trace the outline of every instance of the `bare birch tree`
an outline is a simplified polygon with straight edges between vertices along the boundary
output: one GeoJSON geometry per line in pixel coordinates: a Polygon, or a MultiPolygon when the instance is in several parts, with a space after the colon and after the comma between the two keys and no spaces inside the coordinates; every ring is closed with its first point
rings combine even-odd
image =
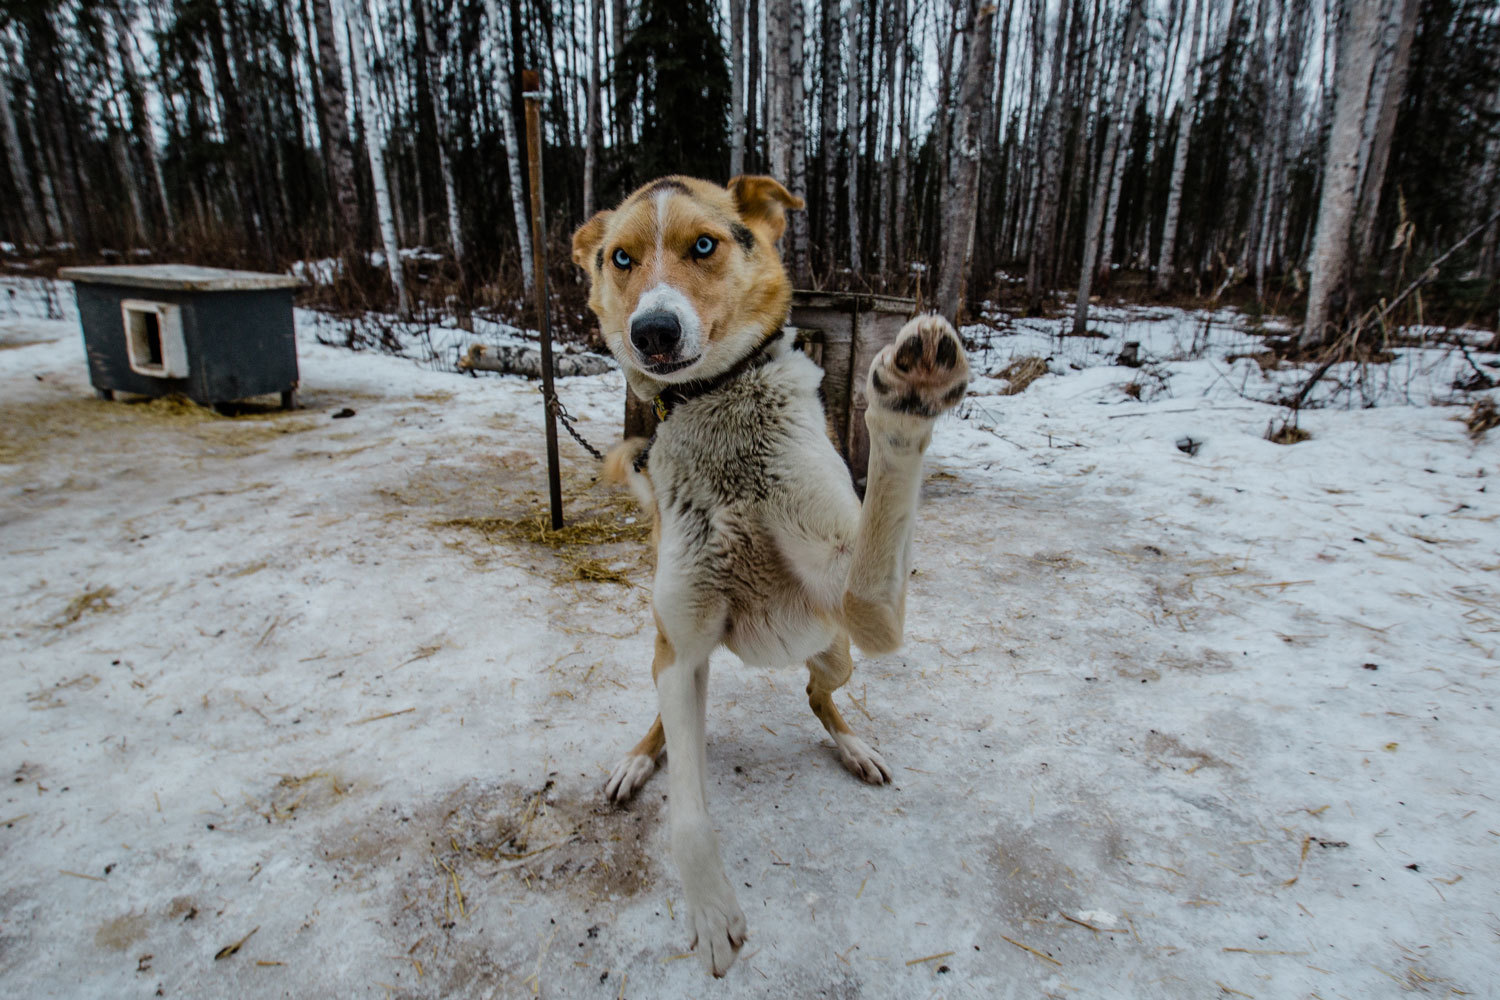
{"type": "MultiPolygon", "coordinates": [[[[804,70],[805,52],[805,12],[803,0],[790,0],[789,8],[787,84],[785,110],[789,147],[787,186],[796,196],[805,197],[807,192],[806,131],[804,70]]],[[[791,213],[788,226],[793,280],[806,287],[810,280],[807,213],[801,211],[791,213]]]]}
{"type": "Polygon", "coordinates": [[[744,174],[744,166],[746,139],[744,38],[745,34],[745,0],[729,0],[729,19],[730,35],[729,50],[731,82],[730,178],[744,174]]]}
{"type": "Polygon", "coordinates": [[[1114,93],[1110,105],[1105,148],[1090,198],[1085,232],[1084,255],[1079,281],[1072,332],[1076,336],[1086,333],[1091,290],[1099,257],[1100,228],[1111,193],[1116,191],[1116,160],[1124,158],[1120,154],[1121,139],[1126,130],[1122,115],[1132,75],[1135,41],[1142,15],[1142,0],[1130,0],[1117,68],[1114,93]]]}
{"type": "MultiPolygon", "coordinates": [[[[1064,65],[1064,55],[1071,4],[1065,2],[1058,5],[1056,32],[1053,42],[1050,92],[1042,114],[1043,132],[1037,170],[1035,221],[1032,225],[1031,247],[1027,278],[1028,309],[1033,313],[1039,310],[1042,298],[1049,289],[1056,232],[1062,152],[1061,110],[1064,106],[1066,69],[1064,65]]],[[[1040,57],[1041,37],[1039,3],[1036,59],[1040,57]]]]}
{"type": "Polygon", "coordinates": [[[365,36],[369,24],[363,0],[346,0],[345,17],[349,31],[351,76],[359,98],[371,171],[377,219],[390,279],[397,295],[399,312],[407,316],[411,311],[404,275],[385,159],[385,142],[371,78],[372,68],[367,60],[365,36]]]}
{"type": "Polygon", "coordinates": [[[585,159],[583,183],[583,217],[590,217],[595,213],[596,197],[596,181],[600,142],[600,47],[602,27],[602,0],[588,0],[588,74],[586,103],[585,148],[585,159]]]}
{"type": "Polygon", "coordinates": [[[939,312],[957,326],[960,319],[961,296],[968,260],[971,236],[977,210],[984,123],[983,111],[990,78],[990,60],[993,50],[995,7],[980,0],[970,0],[966,34],[967,42],[964,77],[957,110],[955,135],[943,191],[941,232],[942,256],[934,290],[935,306],[939,312]]]}
{"type": "Polygon", "coordinates": [[[492,41],[496,67],[499,112],[506,152],[509,184],[524,290],[529,297],[534,286],[532,257],[529,251],[529,222],[522,176],[523,153],[517,129],[512,97],[513,85],[509,23],[501,14],[498,0],[485,0],[486,11],[491,25],[492,41]]]}
{"type": "Polygon", "coordinates": [[[1170,290],[1174,273],[1174,256],[1183,186],[1186,171],[1198,84],[1199,59],[1204,9],[1210,0],[1194,0],[1195,9],[1189,58],[1183,92],[1178,109],[1178,125],[1163,228],[1156,269],[1155,288],[1160,295],[1170,290]]]}
{"type": "Polygon", "coordinates": [[[323,151],[331,193],[336,206],[340,240],[346,250],[353,248],[359,229],[358,204],[348,120],[348,107],[333,15],[332,0],[311,0],[317,37],[319,78],[317,84],[326,115],[323,151]]]}
{"type": "Polygon", "coordinates": [[[130,102],[132,122],[144,148],[144,158],[150,171],[153,189],[163,220],[167,241],[176,241],[176,222],[162,171],[160,146],[153,117],[147,110],[141,73],[136,58],[134,38],[119,4],[111,4],[110,9],[112,27],[130,102]]]}
{"type": "Polygon", "coordinates": [[[1419,0],[1396,0],[1393,13],[1383,32],[1383,47],[1389,47],[1388,65],[1383,75],[1382,85],[1373,84],[1369,100],[1370,107],[1379,109],[1372,122],[1367,114],[1367,128],[1372,133],[1367,136],[1368,156],[1362,175],[1360,200],[1356,213],[1356,247],[1360,261],[1368,260],[1374,254],[1377,217],[1399,108],[1405,92],[1412,46],[1421,5],[1419,0]]]}
{"type": "Polygon", "coordinates": [[[850,0],[846,12],[849,57],[847,83],[846,113],[847,117],[847,172],[846,181],[847,221],[850,268],[857,273],[862,267],[860,214],[858,208],[860,137],[863,130],[864,94],[861,79],[860,59],[863,42],[859,12],[860,4],[850,0]]]}
{"type": "Polygon", "coordinates": [[[0,65],[0,138],[4,142],[10,175],[19,196],[28,239],[39,245],[47,241],[48,232],[35,196],[31,174],[26,162],[12,108],[9,74],[6,67],[0,65]]]}
{"type": "Polygon", "coordinates": [[[1313,246],[1307,310],[1298,345],[1306,350],[1325,341],[1333,299],[1343,293],[1348,274],[1351,231],[1357,203],[1363,124],[1379,27],[1380,5],[1360,0],[1341,0],[1335,74],[1335,101],[1313,246]]]}

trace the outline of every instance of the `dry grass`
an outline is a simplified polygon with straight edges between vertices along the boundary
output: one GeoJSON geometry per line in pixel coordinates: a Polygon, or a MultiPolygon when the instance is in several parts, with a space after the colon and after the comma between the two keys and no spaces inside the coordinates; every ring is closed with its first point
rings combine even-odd
{"type": "Polygon", "coordinates": [[[1299,443],[1310,439],[1312,435],[1289,420],[1282,423],[1280,427],[1276,427],[1274,421],[1268,426],[1265,438],[1274,443],[1288,445],[1299,443]]]}
{"type": "Polygon", "coordinates": [[[109,602],[109,598],[115,595],[115,589],[109,586],[87,589],[73,598],[53,622],[53,627],[60,629],[76,623],[86,614],[112,610],[113,606],[109,602]]]}
{"type": "Polygon", "coordinates": [[[1024,356],[1013,360],[994,377],[1008,381],[1009,385],[1002,391],[1001,395],[1013,395],[1021,393],[1035,381],[1049,372],[1046,359],[1040,356],[1024,356]]]}
{"type": "Polygon", "coordinates": [[[648,550],[649,524],[625,493],[566,498],[564,506],[566,520],[562,528],[554,531],[545,508],[521,517],[462,517],[436,522],[435,527],[458,528],[478,533],[490,545],[519,544],[537,545],[552,550],[566,569],[558,576],[559,582],[576,581],[632,586],[648,550]],[[611,547],[627,546],[625,554],[611,547]]]}
{"type": "Polygon", "coordinates": [[[1500,425],[1500,411],[1491,397],[1481,397],[1474,403],[1466,417],[1462,418],[1471,439],[1477,441],[1489,430],[1500,425]]]}
{"type": "Polygon", "coordinates": [[[281,435],[310,429],[315,424],[293,412],[250,404],[237,404],[234,416],[223,415],[182,396],[105,401],[71,395],[59,398],[0,403],[0,425],[7,430],[0,442],[0,463],[18,464],[33,458],[50,458],[65,449],[71,452],[96,449],[117,452],[158,433],[181,434],[240,450],[281,435]]]}

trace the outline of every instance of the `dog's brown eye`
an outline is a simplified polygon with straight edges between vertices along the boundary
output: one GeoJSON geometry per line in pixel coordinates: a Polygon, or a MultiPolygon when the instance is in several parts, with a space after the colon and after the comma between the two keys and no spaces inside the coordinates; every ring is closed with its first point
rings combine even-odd
{"type": "Polygon", "coordinates": [[[633,262],[630,256],[622,249],[616,249],[612,256],[612,261],[615,266],[622,270],[626,270],[630,268],[633,262]]]}
{"type": "Polygon", "coordinates": [[[695,259],[702,259],[712,254],[717,245],[717,240],[710,236],[706,235],[702,235],[697,239],[692,248],[692,254],[695,259]]]}

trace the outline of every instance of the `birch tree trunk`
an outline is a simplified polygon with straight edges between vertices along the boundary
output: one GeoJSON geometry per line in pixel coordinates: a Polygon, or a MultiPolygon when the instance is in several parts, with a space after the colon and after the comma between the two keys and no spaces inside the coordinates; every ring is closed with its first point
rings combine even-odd
{"type": "Polygon", "coordinates": [[[587,87],[585,137],[585,156],[583,186],[583,216],[588,219],[595,213],[596,183],[600,142],[600,42],[603,0],[588,0],[588,37],[586,45],[589,60],[587,87]]]}
{"type": "Polygon", "coordinates": [[[1169,184],[1169,190],[1155,279],[1155,287],[1158,294],[1165,294],[1170,290],[1174,273],[1174,256],[1182,194],[1190,142],[1198,83],[1200,45],[1204,8],[1210,0],[1195,0],[1195,8],[1187,76],[1178,113],[1179,120],[1169,184]]]}
{"type": "Polygon", "coordinates": [[[849,53],[849,70],[847,80],[847,155],[846,194],[850,268],[857,273],[861,270],[862,260],[860,233],[861,223],[858,207],[860,137],[863,130],[863,94],[861,86],[860,58],[862,42],[859,12],[860,4],[857,0],[850,0],[846,12],[849,53]]]}
{"type": "Polygon", "coordinates": [[[785,184],[790,170],[789,123],[787,113],[787,96],[790,86],[789,62],[790,58],[790,35],[789,24],[791,0],[768,0],[766,23],[766,86],[765,117],[767,160],[767,172],[785,184]]]}
{"type": "Polygon", "coordinates": [[[317,84],[326,113],[326,133],[323,138],[323,153],[329,177],[329,185],[336,206],[341,240],[346,250],[352,250],[358,238],[359,219],[352,150],[348,121],[348,105],[343,80],[343,70],[338,52],[331,0],[312,0],[318,51],[319,78],[317,84]]]}
{"type": "MultiPolygon", "coordinates": [[[[804,198],[808,194],[806,152],[804,61],[805,57],[805,12],[803,0],[790,0],[788,82],[784,115],[790,148],[787,187],[795,194],[804,198]]],[[[790,214],[789,226],[792,274],[795,283],[805,287],[810,283],[808,236],[808,218],[805,211],[797,211],[790,214]]]]}
{"type": "Polygon", "coordinates": [[[745,0],[729,0],[730,41],[729,52],[731,76],[731,143],[729,176],[733,178],[743,174],[746,142],[744,42],[745,28],[745,0]]]}
{"type": "Polygon", "coordinates": [[[1080,276],[1072,332],[1076,337],[1087,332],[1089,298],[1099,257],[1101,220],[1112,192],[1116,190],[1116,161],[1125,158],[1119,155],[1121,134],[1126,131],[1121,116],[1133,71],[1135,39],[1142,15],[1142,0],[1130,0],[1126,26],[1118,63],[1114,94],[1111,100],[1105,149],[1090,199],[1085,231],[1084,257],[1080,276]]]}
{"type": "Polygon", "coordinates": [[[1027,280],[1028,309],[1034,314],[1040,310],[1044,286],[1050,284],[1052,255],[1055,242],[1062,150],[1060,118],[1064,94],[1064,55],[1071,4],[1061,2],[1058,7],[1058,22],[1053,47],[1051,89],[1044,111],[1042,148],[1037,169],[1037,199],[1027,280]]]}
{"type": "MultiPolygon", "coordinates": [[[[441,71],[441,57],[430,43],[430,18],[433,13],[424,10],[417,20],[420,56],[426,64],[425,71],[432,81],[432,105],[435,128],[434,141],[444,198],[449,246],[456,261],[463,262],[465,251],[455,180],[448,149],[452,141],[446,92],[441,71]]],[[[418,7],[424,7],[431,0],[413,0],[418,7]]]]}
{"type": "Polygon", "coordinates": [[[8,68],[0,65],[0,134],[5,146],[10,176],[20,199],[23,217],[27,228],[26,239],[40,246],[48,240],[49,235],[35,195],[30,171],[25,159],[11,103],[11,90],[8,68]]]}
{"type": "Polygon", "coordinates": [[[747,54],[746,111],[746,171],[754,172],[757,164],[764,162],[756,145],[757,128],[759,121],[757,111],[759,100],[759,84],[761,68],[760,19],[760,0],[748,0],[747,21],[746,25],[748,49],[747,54]]]}
{"type": "Polygon", "coordinates": [[[960,323],[961,297],[977,206],[984,121],[984,108],[990,77],[995,8],[981,0],[970,0],[965,70],[957,112],[955,134],[942,199],[941,260],[934,297],[937,310],[956,326],[960,323]]]}
{"type": "Polygon", "coordinates": [[[839,0],[822,0],[821,9],[822,58],[820,80],[821,167],[823,180],[820,226],[820,237],[823,245],[820,266],[832,266],[837,256],[837,175],[839,144],[838,113],[842,58],[842,22],[839,0]]]}
{"type": "Polygon", "coordinates": [[[532,256],[529,250],[529,223],[521,169],[523,154],[518,136],[512,98],[512,47],[509,35],[509,22],[501,13],[498,0],[485,0],[486,11],[491,23],[497,72],[496,85],[503,137],[506,149],[508,175],[513,215],[516,227],[517,243],[525,292],[529,297],[534,286],[532,256]]]}
{"type": "Polygon", "coordinates": [[[1341,0],[1335,76],[1335,102],[1313,244],[1307,312],[1299,340],[1300,348],[1309,350],[1325,342],[1334,299],[1343,296],[1348,276],[1350,240],[1358,196],[1358,179],[1362,140],[1361,131],[1369,93],[1370,76],[1379,26],[1379,5],[1359,0],[1341,0]]]}
{"type": "Polygon", "coordinates": [[[1379,106],[1379,114],[1373,125],[1373,135],[1369,137],[1369,156],[1364,172],[1360,201],[1357,211],[1356,247],[1359,261],[1369,261],[1375,250],[1376,222],[1399,108],[1404,96],[1417,20],[1421,5],[1420,0],[1398,0],[1392,21],[1395,38],[1383,89],[1371,92],[1370,103],[1379,106]]]}
{"type": "Polygon", "coordinates": [[[110,8],[112,26],[131,105],[132,121],[145,149],[145,159],[150,170],[152,184],[162,216],[167,240],[173,243],[176,239],[176,222],[164,180],[161,164],[161,148],[158,143],[154,122],[145,107],[144,90],[131,32],[119,7],[112,4],[110,8]]]}
{"type": "Polygon", "coordinates": [[[349,29],[351,77],[359,97],[361,111],[366,133],[366,146],[370,163],[378,224],[391,281],[397,295],[399,313],[404,316],[410,314],[410,302],[407,293],[384,154],[385,141],[371,78],[371,66],[366,55],[365,38],[368,22],[363,0],[346,0],[345,16],[349,29]]]}
{"type": "Polygon", "coordinates": [[[1131,72],[1135,80],[1122,115],[1119,143],[1113,166],[1105,214],[1104,227],[1099,244],[1098,263],[1095,270],[1097,279],[1103,286],[1110,280],[1117,217],[1122,185],[1131,147],[1135,117],[1134,110],[1145,91],[1144,67],[1138,64],[1138,60],[1132,60],[1131,72]]]}
{"type": "Polygon", "coordinates": [[[899,139],[895,162],[893,237],[898,269],[904,274],[908,257],[907,224],[912,111],[909,102],[910,78],[912,70],[909,9],[902,3],[897,12],[897,49],[900,61],[899,93],[893,113],[900,114],[899,139]]]}
{"type": "Polygon", "coordinates": [[[896,52],[894,40],[894,23],[887,19],[882,25],[880,50],[884,71],[882,135],[880,143],[879,161],[880,167],[877,224],[880,233],[879,246],[879,274],[883,280],[888,275],[895,227],[891,223],[892,185],[894,161],[894,121],[897,111],[895,98],[896,84],[896,52]]]}

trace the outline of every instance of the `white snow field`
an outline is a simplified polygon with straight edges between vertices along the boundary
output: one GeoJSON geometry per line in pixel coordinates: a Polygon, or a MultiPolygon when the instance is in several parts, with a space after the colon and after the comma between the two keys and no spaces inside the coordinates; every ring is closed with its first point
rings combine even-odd
{"type": "MultiPolygon", "coordinates": [[[[846,774],[805,702],[803,669],[753,670],[716,656],[710,708],[710,805],[751,936],[725,982],[712,981],[688,947],[659,774],[626,809],[602,801],[604,778],[653,717],[648,559],[630,501],[593,485],[594,462],[563,437],[568,512],[588,524],[557,549],[527,540],[524,519],[544,509],[541,404],[534,384],[507,377],[463,378],[408,359],[321,345],[322,316],[298,313],[304,410],[251,409],[231,419],[181,406],[93,400],[69,289],[8,278],[0,306],[0,989],[6,997],[833,997],[1118,998],[1494,996],[1500,982],[1500,767],[1497,439],[1469,441],[1451,381],[1472,372],[1459,352],[1411,348],[1332,407],[1302,413],[1311,439],[1288,447],[1264,441],[1275,386],[1252,360],[1225,360],[1255,344],[1238,315],[1101,309],[1102,339],[1057,339],[1057,321],[969,329],[976,372],[997,373],[1015,354],[1051,355],[1051,372],[1017,396],[980,377],[958,416],[942,420],[929,454],[904,650],[858,663],[840,708],[894,768],[895,785],[874,789],[846,774]],[[1111,365],[1124,340],[1140,341],[1146,370],[1111,365]]],[[[616,437],[624,383],[615,373],[560,383],[561,397],[596,443],[616,437]]]]}

